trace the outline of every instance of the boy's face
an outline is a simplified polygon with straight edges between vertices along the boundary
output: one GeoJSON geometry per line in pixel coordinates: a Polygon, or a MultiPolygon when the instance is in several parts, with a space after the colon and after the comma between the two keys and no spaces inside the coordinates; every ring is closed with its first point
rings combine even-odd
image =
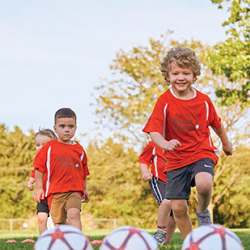
{"type": "Polygon", "coordinates": [[[173,88],[174,93],[178,96],[182,96],[190,93],[191,86],[194,82],[196,79],[196,78],[193,73],[191,67],[187,68],[180,68],[176,62],[172,62],[170,66],[169,75],[166,77],[168,81],[169,81],[173,88]]]}
{"type": "Polygon", "coordinates": [[[77,126],[76,127],[76,122],[74,118],[57,118],[56,121],[56,125],[55,123],[54,129],[55,131],[58,136],[58,141],[63,143],[70,144],[71,144],[71,140],[75,133],[77,126]]]}
{"type": "Polygon", "coordinates": [[[51,138],[45,135],[37,134],[35,138],[36,149],[37,153],[42,147],[45,143],[53,139],[51,139],[51,138]]]}

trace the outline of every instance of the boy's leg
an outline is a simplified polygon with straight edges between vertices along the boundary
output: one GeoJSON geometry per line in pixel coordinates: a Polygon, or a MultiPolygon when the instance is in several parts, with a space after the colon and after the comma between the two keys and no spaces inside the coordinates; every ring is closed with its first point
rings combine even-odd
{"type": "Polygon", "coordinates": [[[166,199],[164,199],[161,203],[159,207],[158,214],[158,228],[156,232],[154,233],[154,237],[157,242],[161,244],[163,244],[165,240],[166,236],[166,227],[170,212],[171,208],[171,201],[166,199]]]}
{"type": "Polygon", "coordinates": [[[197,194],[198,204],[197,208],[197,212],[201,213],[202,211],[206,210],[210,202],[212,193],[212,188],[213,178],[211,174],[206,172],[200,172],[196,174],[195,179],[197,194]]]}
{"type": "Polygon", "coordinates": [[[210,213],[207,208],[210,202],[212,194],[212,188],[214,171],[213,166],[214,168],[214,164],[212,160],[208,158],[204,158],[196,162],[192,170],[192,185],[195,184],[197,192],[197,195],[198,203],[196,215],[198,222],[199,226],[200,225],[212,224],[210,213]]]}
{"type": "Polygon", "coordinates": [[[197,194],[198,203],[197,210],[196,214],[199,226],[202,225],[212,224],[210,213],[207,208],[210,202],[212,194],[212,188],[213,178],[211,174],[206,172],[201,172],[197,174],[196,174],[195,178],[197,194]]]}
{"type": "Polygon", "coordinates": [[[191,190],[191,185],[190,187],[191,180],[191,176],[190,169],[192,165],[192,164],[189,165],[178,169],[172,170],[167,172],[167,179],[166,198],[171,200],[171,207],[173,212],[174,218],[183,237],[185,239],[188,233],[192,232],[192,224],[189,216],[187,212],[188,208],[187,201],[189,199],[191,190]]]}
{"type": "Polygon", "coordinates": [[[47,230],[47,224],[48,214],[44,212],[38,212],[38,223],[39,233],[40,235],[45,231],[47,230]]]}
{"type": "Polygon", "coordinates": [[[170,214],[171,208],[171,201],[166,199],[164,199],[161,203],[159,207],[158,214],[158,226],[161,227],[166,227],[166,224],[170,214]]]}
{"type": "Polygon", "coordinates": [[[66,208],[67,214],[67,218],[69,225],[73,226],[81,230],[82,230],[81,218],[80,216],[82,200],[80,194],[77,192],[71,192],[66,203],[65,210],[66,208]]]}
{"type": "Polygon", "coordinates": [[[171,201],[164,198],[166,191],[166,182],[163,181],[155,177],[153,177],[149,184],[151,192],[157,201],[159,205],[158,214],[158,228],[156,232],[155,231],[154,236],[153,236],[158,243],[163,244],[166,237],[166,226],[167,220],[169,216],[171,208],[171,201]]]}
{"type": "Polygon", "coordinates": [[[40,203],[37,204],[37,208],[38,222],[39,233],[40,235],[45,231],[47,230],[47,221],[49,213],[49,208],[47,204],[44,200],[41,200],[40,203]]]}
{"type": "Polygon", "coordinates": [[[80,215],[80,210],[76,208],[71,208],[67,210],[67,217],[69,225],[73,226],[81,230],[82,232],[82,227],[80,215]]]}
{"type": "Polygon", "coordinates": [[[187,212],[187,202],[186,200],[182,200],[174,199],[175,200],[171,200],[171,204],[174,215],[174,218],[183,237],[184,240],[188,234],[192,231],[192,224],[189,216],[187,212]]]}
{"type": "Polygon", "coordinates": [[[173,215],[172,210],[168,219],[167,218],[166,231],[166,237],[164,243],[166,244],[170,243],[171,240],[176,228],[176,223],[174,218],[173,215]]]}

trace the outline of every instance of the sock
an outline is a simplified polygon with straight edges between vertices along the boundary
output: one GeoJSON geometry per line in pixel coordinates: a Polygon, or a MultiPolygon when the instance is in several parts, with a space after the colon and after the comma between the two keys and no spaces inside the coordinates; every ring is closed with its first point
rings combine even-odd
{"type": "Polygon", "coordinates": [[[162,232],[166,233],[166,226],[158,226],[157,230],[160,231],[164,231],[162,232]]]}

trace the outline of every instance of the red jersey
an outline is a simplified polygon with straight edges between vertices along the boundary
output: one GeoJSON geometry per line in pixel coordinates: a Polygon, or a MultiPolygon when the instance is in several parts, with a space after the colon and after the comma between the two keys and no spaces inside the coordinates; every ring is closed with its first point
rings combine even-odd
{"type": "Polygon", "coordinates": [[[161,95],[157,101],[152,114],[143,130],[145,132],[159,132],[168,142],[172,139],[177,139],[182,145],[173,151],[166,151],[167,164],[165,170],[167,171],[183,167],[195,162],[203,158],[211,158],[216,166],[219,154],[218,149],[213,144],[210,133],[209,126],[217,128],[221,127],[221,119],[217,114],[212,102],[208,96],[193,88],[195,94],[192,99],[186,100],[178,99],[174,94],[171,88],[161,95]]]}
{"type": "Polygon", "coordinates": [[[87,163],[87,157],[85,152],[83,148],[79,143],[71,144],[66,144],[59,142],[55,139],[48,142],[40,149],[35,158],[34,163],[34,168],[47,175],[45,197],[49,196],[56,193],[63,193],[73,191],[79,191],[83,196],[84,192],[84,180],[89,173],[87,163]]]}
{"type": "Polygon", "coordinates": [[[166,173],[164,173],[164,171],[166,164],[166,158],[164,154],[164,150],[157,146],[151,141],[150,141],[139,157],[139,162],[142,163],[147,164],[145,165],[151,166],[151,173],[152,173],[154,177],[158,178],[163,181],[166,182],[166,173]]]}

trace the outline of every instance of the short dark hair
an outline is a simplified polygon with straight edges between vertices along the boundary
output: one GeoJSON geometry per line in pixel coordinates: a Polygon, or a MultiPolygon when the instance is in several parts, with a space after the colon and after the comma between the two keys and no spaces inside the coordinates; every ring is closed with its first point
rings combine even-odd
{"type": "Polygon", "coordinates": [[[54,120],[56,125],[57,118],[58,119],[61,118],[74,118],[76,122],[76,115],[74,111],[72,109],[68,108],[62,108],[58,110],[57,110],[54,117],[56,119],[54,120]]]}

